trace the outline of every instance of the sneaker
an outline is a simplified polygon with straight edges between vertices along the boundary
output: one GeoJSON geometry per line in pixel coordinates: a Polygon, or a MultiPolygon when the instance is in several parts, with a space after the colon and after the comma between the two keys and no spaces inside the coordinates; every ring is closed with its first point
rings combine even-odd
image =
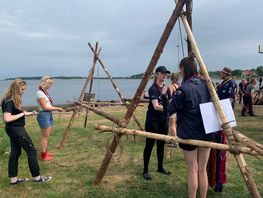
{"type": "Polygon", "coordinates": [[[152,177],[151,176],[148,172],[143,174],[143,178],[148,181],[152,180],[152,177]]]}
{"type": "Polygon", "coordinates": [[[156,171],[162,174],[169,175],[173,174],[171,172],[165,169],[159,169],[156,171]]]}
{"type": "Polygon", "coordinates": [[[49,152],[46,152],[46,155],[51,156],[49,157],[54,157],[54,154],[49,152]]]}
{"type": "Polygon", "coordinates": [[[10,185],[14,185],[22,183],[29,181],[29,179],[27,178],[17,178],[17,181],[15,182],[10,182],[10,185]]]}
{"type": "Polygon", "coordinates": [[[39,183],[43,182],[47,182],[53,179],[52,178],[51,176],[40,176],[40,179],[38,180],[34,180],[34,182],[39,183]]]}
{"type": "Polygon", "coordinates": [[[40,160],[41,159],[43,161],[49,161],[53,160],[53,156],[47,154],[49,153],[45,152],[41,152],[40,160]]]}

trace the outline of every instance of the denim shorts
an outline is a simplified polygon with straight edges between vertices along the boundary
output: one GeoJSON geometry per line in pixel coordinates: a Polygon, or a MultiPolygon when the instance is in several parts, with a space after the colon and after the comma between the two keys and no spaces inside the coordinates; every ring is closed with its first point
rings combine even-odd
{"type": "Polygon", "coordinates": [[[39,113],[37,115],[37,120],[40,128],[42,129],[47,128],[53,125],[53,121],[52,112],[50,111],[39,111],[39,113]]]}

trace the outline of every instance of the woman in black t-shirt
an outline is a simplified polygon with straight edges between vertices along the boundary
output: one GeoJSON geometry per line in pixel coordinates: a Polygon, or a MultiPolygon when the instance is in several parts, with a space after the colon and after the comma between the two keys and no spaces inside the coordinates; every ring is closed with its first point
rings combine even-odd
{"type": "Polygon", "coordinates": [[[39,167],[37,157],[37,151],[35,148],[31,139],[24,128],[25,124],[25,116],[29,116],[37,114],[35,112],[31,112],[23,111],[22,106],[22,95],[26,90],[26,82],[20,79],[17,79],[12,82],[7,91],[3,97],[1,101],[2,110],[3,114],[3,118],[5,123],[5,128],[6,132],[10,139],[11,151],[9,159],[8,168],[8,172],[10,179],[10,185],[14,185],[20,183],[25,182],[29,180],[28,178],[17,178],[18,172],[18,161],[21,154],[22,147],[26,152],[28,157],[28,162],[30,171],[34,182],[45,182],[49,181],[53,178],[49,176],[40,176],[39,167]]]}
{"type": "MultiPolygon", "coordinates": [[[[168,131],[168,116],[167,112],[163,109],[161,97],[162,93],[162,88],[164,87],[164,83],[167,78],[167,74],[170,73],[164,66],[158,66],[155,71],[155,81],[148,91],[149,93],[149,102],[145,125],[145,130],[148,132],[157,133],[167,135],[168,131]]],[[[144,163],[143,178],[146,180],[152,180],[151,176],[149,173],[148,167],[152,150],[155,143],[155,139],[146,138],[146,143],[143,155],[144,163]]],[[[157,150],[158,168],[157,172],[170,176],[171,172],[163,168],[164,146],[165,142],[157,139],[157,150]]]]}

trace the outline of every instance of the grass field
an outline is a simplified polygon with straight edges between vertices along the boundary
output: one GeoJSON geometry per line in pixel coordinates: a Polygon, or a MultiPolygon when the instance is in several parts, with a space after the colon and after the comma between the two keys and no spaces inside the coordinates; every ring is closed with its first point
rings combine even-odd
{"type": "MultiPolygon", "coordinates": [[[[143,164],[142,155],[145,141],[142,137],[124,136],[122,138],[121,146],[111,163],[101,185],[93,187],[92,182],[100,166],[105,154],[107,142],[113,137],[111,133],[99,133],[94,128],[94,124],[105,124],[109,126],[114,126],[112,123],[92,113],[89,113],[88,126],[86,129],[83,128],[84,112],[75,120],[72,130],[63,150],[57,149],[69,120],[71,114],[54,114],[55,123],[51,137],[50,136],[49,150],[55,153],[55,160],[52,162],[47,162],[39,161],[42,175],[50,175],[54,178],[51,182],[44,184],[35,184],[31,182],[14,186],[9,186],[9,180],[7,176],[7,170],[9,146],[9,140],[3,128],[0,129],[0,197],[109,197],[188,197],[186,177],[187,173],[186,167],[181,150],[177,149],[170,151],[166,148],[165,167],[172,172],[172,176],[165,176],[161,175],[156,172],[157,164],[156,153],[154,148],[150,164],[150,169],[153,179],[150,183],[146,181],[142,178],[142,170],[143,164]]],[[[208,196],[215,198],[219,197],[240,198],[250,196],[239,170],[234,157],[228,154],[228,161],[227,170],[228,182],[225,187],[224,193],[218,194],[209,189],[208,196]]],[[[239,131],[263,144],[263,125],[262,121],[263,117],[240,117],[238,112],[240,107],[237,105],[236,115],[239,131]]],[[[263,195],[263,161],[246,155],[245,159],[251,170],[262,197],[263,195]]],[[[27,118],[27,123],[26,127],[36,147],[38,148],[40,133],[35,117],[27,118]]],[[[19,164],[19,176],[30,178],[30,174],[25,153],[23,151],[19,164]]],[[[121,107],[109,107],[105,110],[116,116],[121,118],[126,110],[121,107]]],[[[146,107],[139,106],[136,111],[136,115],[144,125],[146,107]]],[[[133,121],[129,124],[129,128],[138,128],[133,121]]]]}

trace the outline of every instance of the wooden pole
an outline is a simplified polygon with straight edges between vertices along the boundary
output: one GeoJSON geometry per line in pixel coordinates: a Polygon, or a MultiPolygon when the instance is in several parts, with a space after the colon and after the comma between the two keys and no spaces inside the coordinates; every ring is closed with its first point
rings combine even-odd
{"type": "Polygon", "coordinates": [[[210,148],[229,151],[231,153],[243,153],[255,156],[263,156],[263,154],[260,154],[251,150],[250,148],[237,146],[233,147],[230,146],[226,144],[222,144],[198,140],[188,139],[182,139],[175,136],[172,136],[159,134],[143,131],[136,130],[132,129],[111,127],[103,125],[96,125],[95,128],[99,130],[113,132],[124,135],[127,134],[132,135],[136,135],[157,140],[161,140],[167,142],[175,142],[180,143],[193,145],[197,146],[210,148]]]}
{"type": "Polygon", "coordinates": [[[91,111],[107,119],[120,126],[120,124],[121,120],[108,113],[105,112],[91,106],[92,105],[85,104],[81,102],[77,101],[79,102],[75,102],[76,105],[82,108],[86,108],[91,111]]]}
{"type": "Polygon", "coordinates": [[[160,40],[155,50],[153,55],[140,84],[136,92],[132,102],[127,111],[124,118],[126,121],[126,123],[128,123],[133,113],[138,105],[138,102],[148,82],[151,77],[155,67],[162,53],[168,39],[179,16],[183,7],[185,3],[185,0],[179,0],[179,2],[177,3],[172,15],[169,20],[162,35],[160,40]]]}
{"type": "MultiPolygon", "coordinates": [[[[188,24],[186,17],[183,15],[181,15],[182,20],[190,42],[202,73],[202,74],[206,81],[211,96],[216,109],[223,124],[223,127],[227,134],[230,145],[234,145],[235,143],[234,135],[233,135],[231,126],[228,123],[226,115],[221,105],[218,97],[207,70],[207,69],[204,62],[202,58],[191,30],[188,24]]],[[[258,190],[251,173],[244,159],[242,154],[234,154],[234,156],[237,162],[244,179],[249,190],[252,196],[256,198],[260,197],[258,190]]]]}
{"type": "MultiPolygon", "coordinates": [[[[191,0],[186,0],[186,10],[187,20],[190,28],[192,31],[192,15],[193,5],[193,1],[191,0]]],[[[189,39],[187,36],[187,43],[188,55],[192,54],[192,47],[189,39]]]]}
{"type": "MultiPolygon", "coordinates": [[[[90,85],[88,94],[89,93],[90,95],[92,91],[94,78],[95,66],[97,62],[97,59],[95,55],[94,54],[93,63],[94,66],[91,72],[90,85]]],[[[86,128],[87,124],[88,114],[89,110],[87,108],[86,111],[84,121],[84,128],[86,128]]],[[[98,42],[96,42],[95,49],[96,55],[97,53],[99,57],[101,50],[101,49],[100,47],[98,51],[98,42]]]]}
{"type": "Polygon", "coordinates": [[[241,142],[245,144],[245,145],[253,150],[254,150],[259,153],[262,154],[263,154],[263,145],[247,137],[239,132],[235,130],[233,132],[236,139],[241,142]]]}
{"type": "MultiPolygon", "coordinates": [[[[73,111],[70,121],[68,124],[68,125],[62,139],[60,144],[59,149],[62,149],[64,146],[66,140],[70,131],[72,125],[74,121],[77,114],[77,111],[73,111]]],[[[91,69],[87,78],[84,85],[79,98],[79,101],[83,101],[85,93],[86,90],[88,85],[89,81],[91,78],[93,74],[95,69],[96,61],[93,61],[93,63],[91,69]]],[[[98,43],[96,43],[96,50],[98,47],[98,43]]],[[[95,55],[97,56],[94,56],[94,59],[99,56],[95,55]]]]}
{"type": "MultiPolygon", "coordinates": [[[[83,101],[85,93],[86,92],[89,81],[90,80],[94,77],[93,76],[95,70],[96,62],[96,57],[98,57],[94,55],[93,62],[92,66],[87,79],[86,80],[86,81],[80,95],[79,100],[79,101],[83,101]]],[[[98,42],[96,42],[96,51],[97,53],[98,43],[98,42]]]]}
{"type": "MultiPolygon", "coordinates": [[[[97,57],[97,59],[104,71],[107,75],[111,82],[119,97],[124,104],[125,102],[125,100],[119,89],[113,80],[112,76],[109,73],[107,69],[104,65],[99,57],[97,57]]],[[[139,121],[134,114],[133,116],[132,114],[132,117],[140,129],[141,130],[143,130],[143,128],[139,121]]],[[[90,43],[88,43],[88,44],[90,48],[96,57],[96,53],[95,51],[90,43]]],[[[128,108],[127,104],[126,107],[128,108]]]]}
{"type": "MultiPolygon", "coordinates": [[[[138,105],[138,101],[140,100],[140,97],[148,82],[159,59],[162,53],[164,47],[178,18],[185,3],[185,0],[179,0],[179,2],[176,6],[171,17],[170,18],[167,24],[159,42],[157,46],[150,62],[145,73],[141,82],[130,105],[127,110],[126,114],[124,118],[119,126],[121,126],[126,127],[128,124],[135,110],[138,105]]],[[[99,170],[96,176],[94,183],[96,185],[100,183],[104,176],[107,170],[109,164],[112,158],[111,154],[107,152],[99,170]]],[[[112,142],[110,146],[110,149],[111,153],[114,153],[119,143],[119,139],[121,138],[121,135],[117,135],[112,142]]]]}

